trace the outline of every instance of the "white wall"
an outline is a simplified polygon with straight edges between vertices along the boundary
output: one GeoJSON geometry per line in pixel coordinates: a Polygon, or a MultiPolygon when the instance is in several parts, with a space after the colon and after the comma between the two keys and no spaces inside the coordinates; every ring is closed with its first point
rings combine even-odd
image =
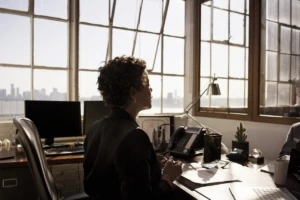
{"type": "Polygon", "coordinates": [[[266,123],[262,123],[247,121],[232,120],[224,119],[211,118],[199,117],[195,117],[200,123],[213,129],[221,133],[222,135],[222,141],[228,148],[232,148],[231,141],[235,139],[234,134],[235,136],[237,126],[239,126],[239,123],[242,122],[245,128],[248,135],[247,139],[249,142],[249,149],[257,148],[261,150],[265,158],[271,159],[275,159],[278,155],[287,135],[290,125],[285,125],[266,123]]]}

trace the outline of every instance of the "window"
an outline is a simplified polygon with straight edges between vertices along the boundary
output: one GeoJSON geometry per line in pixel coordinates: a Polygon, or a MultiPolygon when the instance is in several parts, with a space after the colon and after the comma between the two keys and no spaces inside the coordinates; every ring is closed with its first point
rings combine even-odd
{"type": "Polygon", "coordinates": [[[299,14],[300,10],[300,2],[297,0],[280,0],[275,1],[265,0],[262,6],[266,8],[262,10],[262,23],[263,23],[261,35],[262,39],[261,48],[261,77],[262,79],[260,83],[260,109],[259,111],[261,115],[268,115],[284,117],[300,117],[300,95],[299,91],[300,87],[300,18],[299,14]]]}
{"type": "Polygon", "coordinates": [[[68,53],[68,4],[67,0],[35,0],[34,4],[30,4],[31,1],[22,0],[14,1],[8,1],[0,0],[0,118],[8,118],[14,115],[22,115],[24,112],[24,100],[28,99],[45,100],[67,100],[68,98],[68,53]]]}
{"type": "Polygon", "coordinates": [[[24,100],[28,99],[41,100],[97,100],[102,99],[97,89],[97,83],[98,69],[104,62],[117,56],[126,55],[132,55],[146,59],[151,85],[153,89],[153,108],[144,112],[149,113],[170,113],[183,111],[184,66],[185,30],[185,1],[179,0],[83,0],[76,1],[68,0],[20,0],[12,1],[0,0],[0,119],[10,119],[14,115],[24,115],[24,100]]]}
{"type": "Polygon", "coordinates": [[[199,111],[215,111],[223,113],[232,113],[247,114],[248,108],[248,52],[249,47],[248,43],[249,15],[249,11],[248,0],[213,0],[200,5],[201,15],[200,19],[201,23],[200,40],[200,68],[199,72],[200,76],[200,83],[198,84],[202,90],[196,90],[202,92],[215,75],[221,91],[221,95],[215,96],[210,96],[202,95],[200,102],[200,107],[199,111]]]}
{"type": "Polygon", "coordinates": [[[81,101],[88,100],[96,100],[101,98],[97,89],[96,83],[98,74],[97,70],[108,59],[124,55],[132,55],[142,58],[146,61],[149,72],[150,82],[153,92],[152,109],[144,111],[142,113],[164,113],[183,112],[183,106],[184,46],[185,38],[184,34],[185,4],[183,0],[174,0],[170,1],[162,0],[132,0],[128,1],[124,0],[109,1],[84,0],[80,1],[79,50],[79,95],[81,101]],[[101,15],[97,10],[102,10],[101,15]],[[166,17],[163,16],[166,12],[166,17]]]}
{"type": "Polygon", "coordinates": [[[196,111],[196,115],[215,117],[258,121],[263,122],[291,124],[299,121],[300,113],[299,105],[300,103],[300,31],[300,2],[297,0],[267,0],[259,1],[237,0],[214,0],[199,5],[200,15],[201,30],[199,30],[200,40],[200,59],[199,70],[196,70],[200,78],[200,83],[197,83],[197,91],[201,91],[215,74],[221,90],[221,96],[202,96],[196,111]]]}

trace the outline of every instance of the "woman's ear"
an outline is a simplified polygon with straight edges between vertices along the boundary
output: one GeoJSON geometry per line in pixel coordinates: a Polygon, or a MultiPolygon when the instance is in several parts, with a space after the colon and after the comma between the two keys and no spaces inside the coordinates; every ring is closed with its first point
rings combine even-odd
{"type": "Polygon", "coordinates": [[[131,88],[130,94],[131,98],[134,98],[136,93],[136,89],[132,87],[131,88]]]}

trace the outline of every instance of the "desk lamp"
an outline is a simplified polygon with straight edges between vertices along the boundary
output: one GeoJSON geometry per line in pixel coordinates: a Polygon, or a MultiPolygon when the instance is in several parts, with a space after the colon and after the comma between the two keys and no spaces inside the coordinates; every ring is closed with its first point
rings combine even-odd
{"type": "Polygon", "coordinates": [[[202,92],[200,91],[184,109],[184,113],[181,117],[182,119],[185,118],[190,118],[194,121],[199,125],[204,128],[209,132],[208,128],[209,129],[213,131],[215,131],[214,130],[210,128],[205,126],[196,120],[193,116],[189,114],[189,112],[194,106],[198,101],[204,94],[206,92],[207,95],[221,95],[220,89],[218,84],[214,82],[218,79],[214,76],[207,86],[206,86],[204,91],[202,92]]]}

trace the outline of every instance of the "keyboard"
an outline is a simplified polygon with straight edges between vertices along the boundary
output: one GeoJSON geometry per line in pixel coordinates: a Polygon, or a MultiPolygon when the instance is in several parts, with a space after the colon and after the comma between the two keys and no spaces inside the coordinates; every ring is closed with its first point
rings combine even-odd
{"type": "Polygon", "coordinates": [[[84,152],[83,146],[69,146],[67,147],[62,147],[52,148],[44,150],[45,155],[48,156],[66,155],[79,154],[83,154],[84,152]]]}
{"type": "Polygon", "coordinates": [[[289,198],[285,197],[288,195],[284,195],[284,191],[278,188],[253,188],[254,192],[256,193],[260,200],[261,199],[267,199],[286,200],[289,198]]]}

